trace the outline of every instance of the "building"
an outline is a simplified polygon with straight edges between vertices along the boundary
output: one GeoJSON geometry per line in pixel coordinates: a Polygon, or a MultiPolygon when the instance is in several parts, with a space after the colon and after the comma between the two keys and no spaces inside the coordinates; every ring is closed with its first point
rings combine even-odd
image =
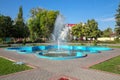
{"type": "Polygon", "coordinates": [[[66,24],[67,28],[68,26],[70,31],[72,27],[78,24],[66,24]]]}
{"type": "Polygon", "coordinates": [[[68,27],[69,31],[68,36],[70,41],[71,40],[74,38],[74,36],[72,36],[71,32],[71,28],[76,25],[78,24],[67,24],[64,26],[68,27]]]}

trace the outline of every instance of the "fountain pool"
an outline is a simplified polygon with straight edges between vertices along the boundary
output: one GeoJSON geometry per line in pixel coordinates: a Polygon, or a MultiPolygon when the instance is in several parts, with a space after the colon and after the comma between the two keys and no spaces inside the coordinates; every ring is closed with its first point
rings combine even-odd
{"type": "Polygon", "coordinates": [[[106,51],[111,50],[111,48],[98,46],[73,46],[63,45],[59,46],[60,48],[59,50],[57,49],[58,47],[57,45],[50,45],[46,46],[27,46],[15,48],[7,48],[7,50],[11,50],[16,51],[20,54],[33,54],[38,57],[41,58],[49,59],[54,60],[65,60],[79,58],[85,57],[89,54],[96,54],[101,52],[99,51],[106,51]]]}

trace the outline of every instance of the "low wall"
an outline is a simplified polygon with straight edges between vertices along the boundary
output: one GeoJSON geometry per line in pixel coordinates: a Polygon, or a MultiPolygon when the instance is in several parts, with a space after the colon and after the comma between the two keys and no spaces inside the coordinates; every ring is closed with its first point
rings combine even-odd
{"type": "Polygon", "coordinates": [[[113,37],[104,37],[100,38],[97,38],[98,41],[114,41],[115,38],[113,37]]]}

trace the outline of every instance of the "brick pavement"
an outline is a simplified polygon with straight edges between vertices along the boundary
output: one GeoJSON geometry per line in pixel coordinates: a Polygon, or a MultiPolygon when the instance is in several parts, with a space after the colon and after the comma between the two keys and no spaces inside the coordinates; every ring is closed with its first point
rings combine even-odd
{"type": "Polygon", "coordinates": [[[32,70],[28,71],[18,72],[18,73],[2,76],[0,76],[0,80],[48,80],[55,76],[64,75],[69,76],[75,78],[79,80],[120,80],[120,75],[115,74],[106,72],[100,71],[89,69],[87,68],[90,66],[99,63],[116,56],[120,55],[120,49],[115,49],[111,51],[104,51],[99,54],[89,54],[87,57],[83,58],[69,60],[59,61],[50,60],[38,58],[33,54],[18,54],[17,52],[13,51],[7,51],[1,48],[0,49],[0,56],[1,56],[17,61],[21,61],[31,65],[36,66],[36,68],[32,70]]]}

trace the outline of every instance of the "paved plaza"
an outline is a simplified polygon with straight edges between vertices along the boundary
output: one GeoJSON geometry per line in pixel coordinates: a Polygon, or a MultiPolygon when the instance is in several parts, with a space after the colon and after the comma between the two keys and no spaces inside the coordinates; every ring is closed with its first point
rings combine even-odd
{"type": "Polygon", "coordinates": [[[111,73],[97,70],[89,69],[89,67],[93,65],[104,61],[116,56],[120,55],[120,49],[114,49],[110,51],[102,51],[101,53],[97,54],[91,54],[87,55],[87,57],[75,59],[58,61],[52,60],[42,59],[37,57],[33,54],[19,54],[15,51],[8,51],[2,48],[0,48],[0,56],[11,59],[17,61],[21,61],[34,67],[34,69],[20,72],[3,76],[0,76],[0,80],[55,80],[57,76],[58,77],[63,76],[67,76],[72,78],[76,80],[120,80],[120,75],[118,74],[111,73]]]}

